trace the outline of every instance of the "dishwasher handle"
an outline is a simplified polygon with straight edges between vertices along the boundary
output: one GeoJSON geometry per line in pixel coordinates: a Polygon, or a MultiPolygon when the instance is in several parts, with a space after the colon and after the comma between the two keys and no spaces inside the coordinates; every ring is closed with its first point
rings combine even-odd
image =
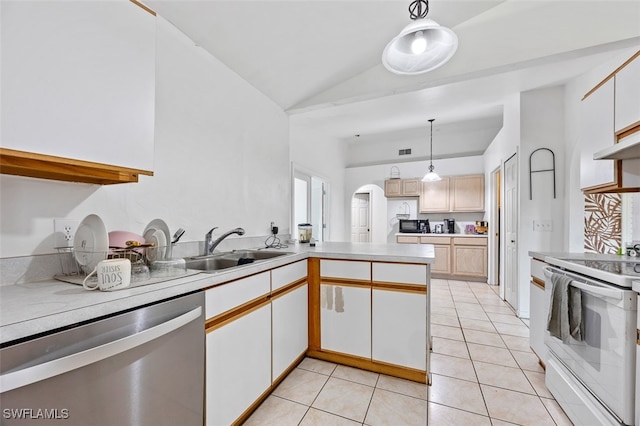
{"type": "MultiPolygon", "coordinates": [[[[591,285],[587,283],[583,283],[579,281],[572,280],[570,284],[572,286],[579,289],[598,296],[607,297],[618,301],[622,300],[624,295],[622,291],[613,289],[606,288],[596,285],[591,285]]],[[[544,268],[543,270],[546,277],[550,279],[553,273],[549,268],[544,268]]]]}
{"type": "Polygon", "coordinates": [[[20,370],[7,373],[0,376],[0,392],[6,392],[44,380],[88,365],[122,353],[163,336],[186,325],[202,315],[202,306],[198,307],[177,317],[145,330],[105,344],[50,361],[20,370]]]}

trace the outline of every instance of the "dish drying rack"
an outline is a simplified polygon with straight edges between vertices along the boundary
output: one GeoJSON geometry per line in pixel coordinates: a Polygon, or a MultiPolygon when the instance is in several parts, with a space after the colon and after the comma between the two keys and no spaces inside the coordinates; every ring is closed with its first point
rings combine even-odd
{"type": "Polygon", "coordinates": [[[132,266],[143,265],[150,266],[152,262],[160,260],[167,260],[171,259],[172,245],[152,247],[113,248],[106,251],[77,250],[73,247],[56,247],[60,263],[63,276],[85,276],[92,272],[94,267],[99,261],[109,259],[130,259],[132,266]]]}

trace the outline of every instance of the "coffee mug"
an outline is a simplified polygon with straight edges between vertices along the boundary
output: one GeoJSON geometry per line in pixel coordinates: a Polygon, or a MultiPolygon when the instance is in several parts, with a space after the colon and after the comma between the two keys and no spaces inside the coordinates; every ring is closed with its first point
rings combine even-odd
{"type": "Polygon", "coordinates": [[[104,291],[113,291],[129,287],[131,280],[131,263],[129,259],[109,259],[100,261],[95,268],[83,281],[83,287],[88,290],[94,290],[98,289],[104,291]],[[95,286],[88,285],[87,281],[93,274],[97,274],[97,282],[95,286]]]}

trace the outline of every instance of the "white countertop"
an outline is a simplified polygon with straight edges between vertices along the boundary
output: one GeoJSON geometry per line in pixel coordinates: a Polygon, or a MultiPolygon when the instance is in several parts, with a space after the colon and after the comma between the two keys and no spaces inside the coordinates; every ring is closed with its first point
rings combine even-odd
{"type": "Polygon", "coordinates": [[[395,236],[413,236],[436,237],[474,237],[487,238],[488,234],[471,234],[457,233],[453,234],[445,233],[396,233],[395,236]]]}
{"type": "Polygon", "coordinates": [[[310,257],[429,264],[433,263],[435,257],[432,245],[383,244],[324,242],[311,247],[307,244],[298,244],[278,250],[292,254],[262,261],[237,268],[211,273],[202,273],[155,284],[129,288],[113,292],[87,291],[80,286],[55,280],[50,280],[21,284],[0,286],[0,343],[4,343],[85,321],[210,287],[310,257]]]}

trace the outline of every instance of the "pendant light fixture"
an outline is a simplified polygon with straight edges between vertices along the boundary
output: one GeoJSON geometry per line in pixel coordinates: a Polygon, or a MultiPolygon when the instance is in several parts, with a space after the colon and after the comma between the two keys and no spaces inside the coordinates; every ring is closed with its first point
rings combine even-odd
{"type": "Polygon", "coordinates": [[[429,0],[415,0],[409,6],[409,13],[412,20],[399,34],[388,43],[383,52],[382,61],[385,67],[393,73],[404,75],[412,75],[424,73],[435,69],[446,63],[454,54],[458,46],[458,39],[456,35],[451,29],[441,26],[431,19],[426,19],[429,9],[429,0]]]}
{"type": "Polygon", "coordinates": [[[433,142],[432,144],[433,134],[433,121],[436,119],[428,119],[431,125],[430,138],[430,164],[428,168],[428,173],[423,177],[422,181],[428,182],[432,182],[439,181],[442,179],[435,171],[434,173],[434,167],[432,161],[433,157],[432,150],[433,142]]]}

